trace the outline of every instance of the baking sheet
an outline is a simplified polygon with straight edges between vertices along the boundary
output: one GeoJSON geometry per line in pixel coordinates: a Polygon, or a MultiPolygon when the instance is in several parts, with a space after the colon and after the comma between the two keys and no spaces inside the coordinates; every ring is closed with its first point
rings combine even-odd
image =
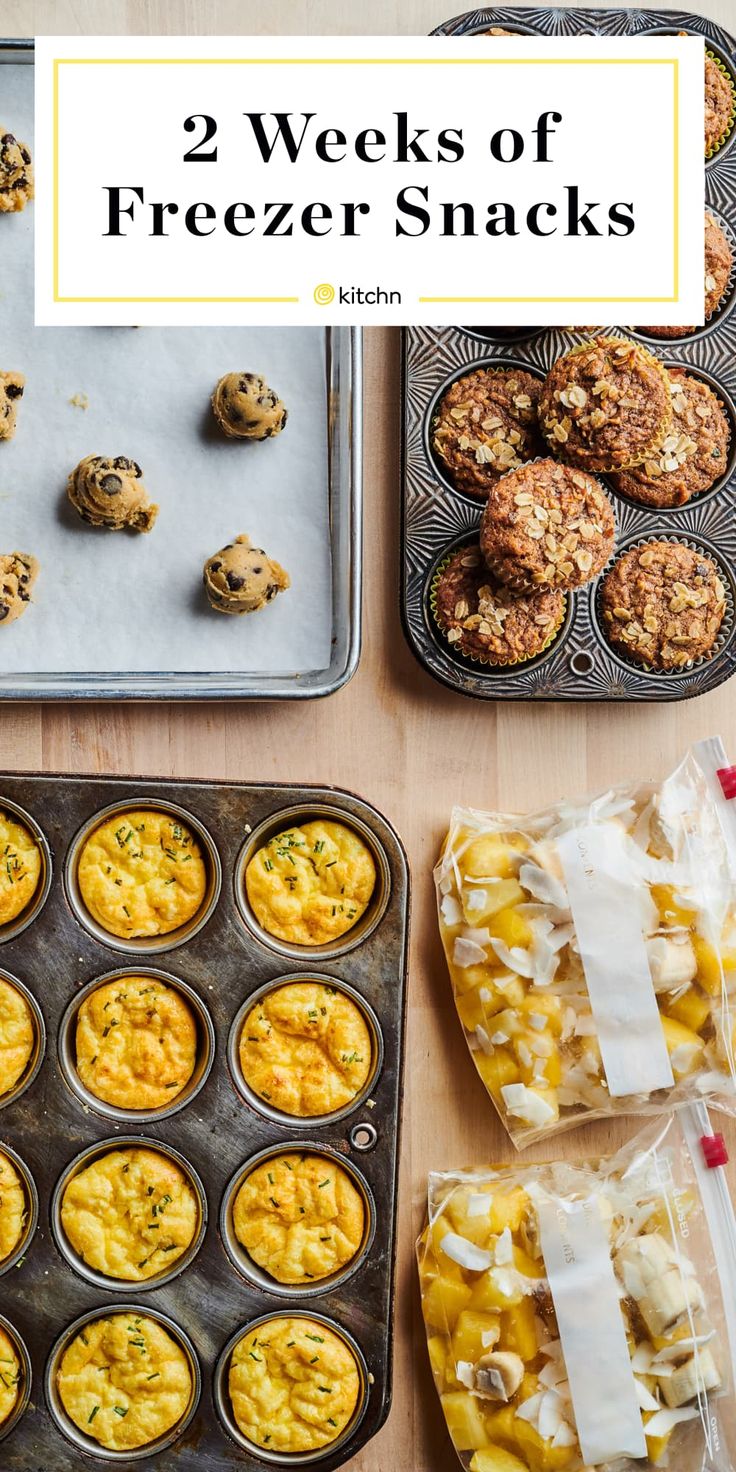
{"type": "MultiPolygon", "coordinates": [[[[3,673],[230,672],[303,674],[330,666],[333,613],[327,429],[328,389],[325,333],[312,328],[34,328],[33,323],[33,204],[22,215],[1,217],[0,367],[22,370],[27,380],[14,440],[0,444],[0,550],[32,552],[42,563],[31,609],[3,632],[0,658],[3,673]],[[131,455],[141,466],[150,496],[161,505],[158,521],[150,535],[87,528],[65,498],[66,475],[85,454],[131,455]],[[204,597],[200,576],[205,558],[243,531],[287,568],[293,586],[258,615],[231,619],[211,612],[204,597]],[[258,445],[228,441],[215,428],[208,401],[217,378],[233,368],[261,371],[287,404],[290,420],[282,435],[258,445]],[[87,395],[87,410],[69,402],[77,395],[87,395]]],[[[0,66],[0,122],[33,144],[33,67],[13,63],[0,66]]]]}

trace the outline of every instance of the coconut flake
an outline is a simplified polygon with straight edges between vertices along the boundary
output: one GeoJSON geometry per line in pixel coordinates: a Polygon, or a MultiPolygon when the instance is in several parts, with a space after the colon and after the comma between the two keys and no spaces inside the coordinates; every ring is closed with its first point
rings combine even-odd
{"type": "Polygon", "coordinates": [[[645,1435],[652,1437],[668,1436],[677,1424],[699,1418],[700,1412],[696,1407],[683,1407],[675,1409],[662,1408],[645,1424],[645,1435]]]}
{"type": "MultiPolygon", "coordinates": [[[[505,967],[511,972],[529,979],[533,977],[533,966],[529,951],[519,947],[510,948],[501,940],[491,935],[490,943],[498,958],[505,967]]],[[[455,946],[459,943],[456,939],[455,946]]]]}
{"type": "Polygon", "coordinates": [[[631,1360],[631,1365],[632,1371],[636,1374],[648,1374],[654,1358],[654,1350],[651,1344],[645,1341],[641,1341],[637,1346],[631,1360]]]}
{"type": "Polygon", "coordinates": [[[501,1030],[498,1030],[491,1035],[491,1042],[495,1045],[501,1046],[502,1045],[509,1042],[509,1035],[501,1030]]]}
{"type": "Polygon", "coordinates": [[[637,1398],[641,1410],[646,1411],[657,1411],[661,1405],[642,1382],[635,1375],[634,1379],[637,1398]]]}
{"type": "Polygon", "coordinates": [[[501,1091],[504,1102],[509,1112],[523,1119],[535,1127],[542,1127],[555,1118],[555,1112],[551,1105],[538,1094],[523,1084],[510,1084],[502,1087],[501,1091]]]}
{"type": "Polygon", "coordinates": [[[496,1264],[501,1265],[511,1264],[513,1261],[513,1246],[511,1234],[509,1227],[505,1227],[495,1243],[494,1255],[496,1264]]]}
{"type": "Polygon", "coordinates": [[[451,928],[461,924],[463,920],[463,914],[461,906],[459,902],[455,896],[451,894],[446,894],[443,899],[440,907],[443,920],[447,927],[451,928]]]}
{"type": "Polygon", "coordinates": [[[486,908],[488,901],[488,895],[486,890],[482,889],[475,889],[469,893],[466,899],[466,905],[468,912],[478,911],[482,911],[486,908]]]}
{"type": "Polygon", "coordinates": [[[539,1435],[544,1439],[552,1439],[557,1432],[564,1419],[562,1403],[555,1390],[548,1390],[543,1396],[538,1416],[538,1427],[539,1435]]]}
{"type": "Polygon", "coordinates": [[[474,1031],[478,1042],[483,1052],[490,1056],[494,1051],[494,1046],[492,1041],[489,1037],[487,1031],[479,1024],[474,1031]]]}
{"type": "Polygon", "coordinates": [[[441,1250],[453,1261],[466,1270],[477,1272],[485,1271],[492,1265],[493,1257],[490,1252],[479,1247],[457,1233],[449,1232],[443,1238],[440,1244],[441,1250]]]}
{"type": "Polygon", "coordinates": [[[469,1390],[473,1390],[475,1384],[474,1375],[474,1366],[471,1361],[460,1361],[456,1362],[455,1369],[455,1374],[458,1381],[469,1390]]]}
{"type": "Polygon", "coordinates": [[[499,1334],[498,1329],[491,1329],[489,1330],[481,1331],[481,1343],[483,1348],[486,1349],[492,1348],[498,1340],[499,1334]]]}
{"type": "Polygon", "coordinates": [[[670,1062],[674,1073],[686,1075],[692,1071],[696,1065],[698,1057],[702,1054],[702,1043],[689,1043],[685,1042],[675,1047],[670,1055],[670,1062]]]}
{"type": "Polygon", "coordinates": [[[468,1201],[467,1210],[467,1214],[469,1218],[475,1218],[488,1214],[492,1205],[493,1197],[491,1193],[476,1192],[471,1195],[468,1201]]]}
{"type": "Polygon", "coordinates": [[[478,964],[484,964],[487,959],[486,953],[482,946],[475,941],[462,936],[455,937],[453,949],[453,963],[462,969],[478,964]]]}
{"type": "Polygon", "coordinates": [[[552,1440],[552,1447],[570,1447],[577,1444],[577,1437],[574,1430],[567,1421],[562,1421],[552,1440]]]}
{"type": "Polygon", "coordinates": [[[542,1392],[536,1392],[523,1401],[516,1410],[515,1414],[517,1418],[535,1425],[541,1404],[544,1398],[542,1392]]]}
{"type": "Polygon", "coordinates": [[[548,1020],[546,1014],[533,1012],[528,1015],[529,1024],[535,1031],[542,1031],[546,1028],[548,1020]]]}
{"type": "Polygon", "coordinates": [[[597,1032],[595,1020],[591,1012],[577,1015],[574,1027],[574,1034],[577,1036],[596,1036],[597,1032]]]}
{"type": "Polygon", "coordinates": [[[526,862],[521,865],[519,873],[519,881],[522,887],[542,903],[553,906],[557,910],[569,910],[568,896],[564,884],[552,874],[549,870],[531,862],[526,862]]]}

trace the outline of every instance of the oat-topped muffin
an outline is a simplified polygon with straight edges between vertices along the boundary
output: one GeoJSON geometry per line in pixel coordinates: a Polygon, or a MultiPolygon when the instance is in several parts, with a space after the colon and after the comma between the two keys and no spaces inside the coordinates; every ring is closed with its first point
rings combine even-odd
{"type": "Polygon", "coordinates": [[[560,458],[591,471],[607,472],[639,464],[661,443],[672,419],[671,398],[667,373],[660,361],[639,343],[601,336],[570,350],[555,362],[543,385],[539,406],[540,425],[552,452],[560,458]]]}
{"type": "Polygon", "coordinates": [[[679,668],[708,653],[715,643],[725,613],[725,591],[717,567],[710,558],[679,542],[656,541],[632,548],[619,559],[603,581],[600,594],[605,631],[612,645],[627,657],[646,666],[665,671],[679,668]]]}
{"type": "Polygon", "coordinates": [[[537,407],[541,385],[538,379],[523,370],[480,368],[455,381],[441,399],[432,427],[432,445],[456,488],[483,499],[500,476],[535,456],[540,448],[537,420],[537,407]]]}
{"type": "Polygon", "coordinates": [[[531,659],[546,647],[559,629],[565,615],[565,597],[560,591],[545,590],[530,596],[514,595],[494,578],[485,565],[479,547],[466,547],[456,552],[438,576],[435,592],[436,618],[450,645],[459,652],[487,664],[508,665],[531,659]]]}
{"type": "Polygon", "coordinates": [[[480,526],[480,547],[487,564],[500,581],[515,592],[537,593],[544,588],[571,589],[590,581],[605,566],[614,548],[615,524],[611,503],[595,477],[545,458],[510,473],[492,490],[480,526]]]}
{"type": "MultiPolygon", "coordinates": [[[[720,224],[706,210],[704,218],[704,298],[705,318],[706,324],[721,303],[727,290],[733,263],[733,255],[730,243],[720,224]]],[[[675,339],[689,334],[697,330],[695,326],[674,327],[660,325],[638,327],[641,332],[664,339],[675,339]]]]}
{"type": "Polygon", "coordinates": [[[705,156],[709,157],[724,141],[729,132],[734,110],[734,87],[732,81],[715,59],[706,50],[705,58],[705,156]]]}
{"type": "Polygon", "coordinates": [[[730,435],[729,421],[721,402],[706,383],[679,368],[670,370],[674,422],[660,448],[640,466],[615,474],[611,478],[617,490],[642,504],[657,507],[672,507],[686,503],[692,496],[704,493],[723,475],[726,467],[730,435]]]}

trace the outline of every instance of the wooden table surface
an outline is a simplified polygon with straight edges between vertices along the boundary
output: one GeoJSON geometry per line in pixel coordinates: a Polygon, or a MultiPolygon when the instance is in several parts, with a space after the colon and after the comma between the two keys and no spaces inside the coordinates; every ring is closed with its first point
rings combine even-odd
{"type": "MultiPolygon", "coordinates": [[[[731,727],[736,681],[694,702],[672,706],[480,704],[451,693],[428,678],[404,643],[398,611],[399,466],[399,332],[373,328],[365,339],[365,548],[364,649],[358,673],[346,688],[327,701],[289,706],[8,706],[0,711],[0,762],[4,769],[324,783],[348,786],[378,806],[396,826],[408,849],[414,884],[396,1314],[395,1392],[392,1414],[382,1433],[349,1464],[353,1472],[445,1472],[456,1465],[429,1376],[413,1261],[413,1244],[423,1219],[427,1171],[509,1157],[512,1152],[466,1052],[438,940],[431,871],[453,801],[520,811],[641,775],[665,775],[692,741],[720,731],[736,757],[736,735],[731,727]]],[[[274,0],[84,0],[3,0],[0,30],[6,35],[79,33],[423,33],[464,6],[457,0],[274,0]]],[[[595,1125],[565,1136],[553,1148],[575,1157],[615,1146],[637,1128],[631,1120],[595,1125]]],[[[691,9],[733,26],[733,0],[690,0],[691,9]]]]}

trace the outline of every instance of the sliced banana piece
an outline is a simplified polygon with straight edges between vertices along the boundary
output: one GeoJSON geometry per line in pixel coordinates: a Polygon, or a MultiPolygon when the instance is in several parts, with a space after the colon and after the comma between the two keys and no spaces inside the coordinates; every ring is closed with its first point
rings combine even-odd
{"type": "Polygon", "coordinates": [[[513,1352],[495,1351],[481,1357],[475,1367],[475,1388],[479,1394],[489,1399],[508,1402],[521,1385],[524,1375],[524,1363],[520,1356],[513,1352]]]}
{"type": "Polygon", "coordinates": [[[697,976],[697,962],[691,939],[687,932],[677,932],[673,937],[657,935],[647,940],[646,947],[655,992],[667,992],[689,983],[697,976]]]}
{"type": "Polygon", "coordinates": [[[659,1383],[663,1397],[668,1407],[676,1408],[692,1400],[703,1390],[715,1390],[721,1386],[721,1378],[717,1366],[709,1349],[703,1348],[697,1354],[691,1356],[673,1370],[671,1375],[660,1378],[659,1383]]]}

